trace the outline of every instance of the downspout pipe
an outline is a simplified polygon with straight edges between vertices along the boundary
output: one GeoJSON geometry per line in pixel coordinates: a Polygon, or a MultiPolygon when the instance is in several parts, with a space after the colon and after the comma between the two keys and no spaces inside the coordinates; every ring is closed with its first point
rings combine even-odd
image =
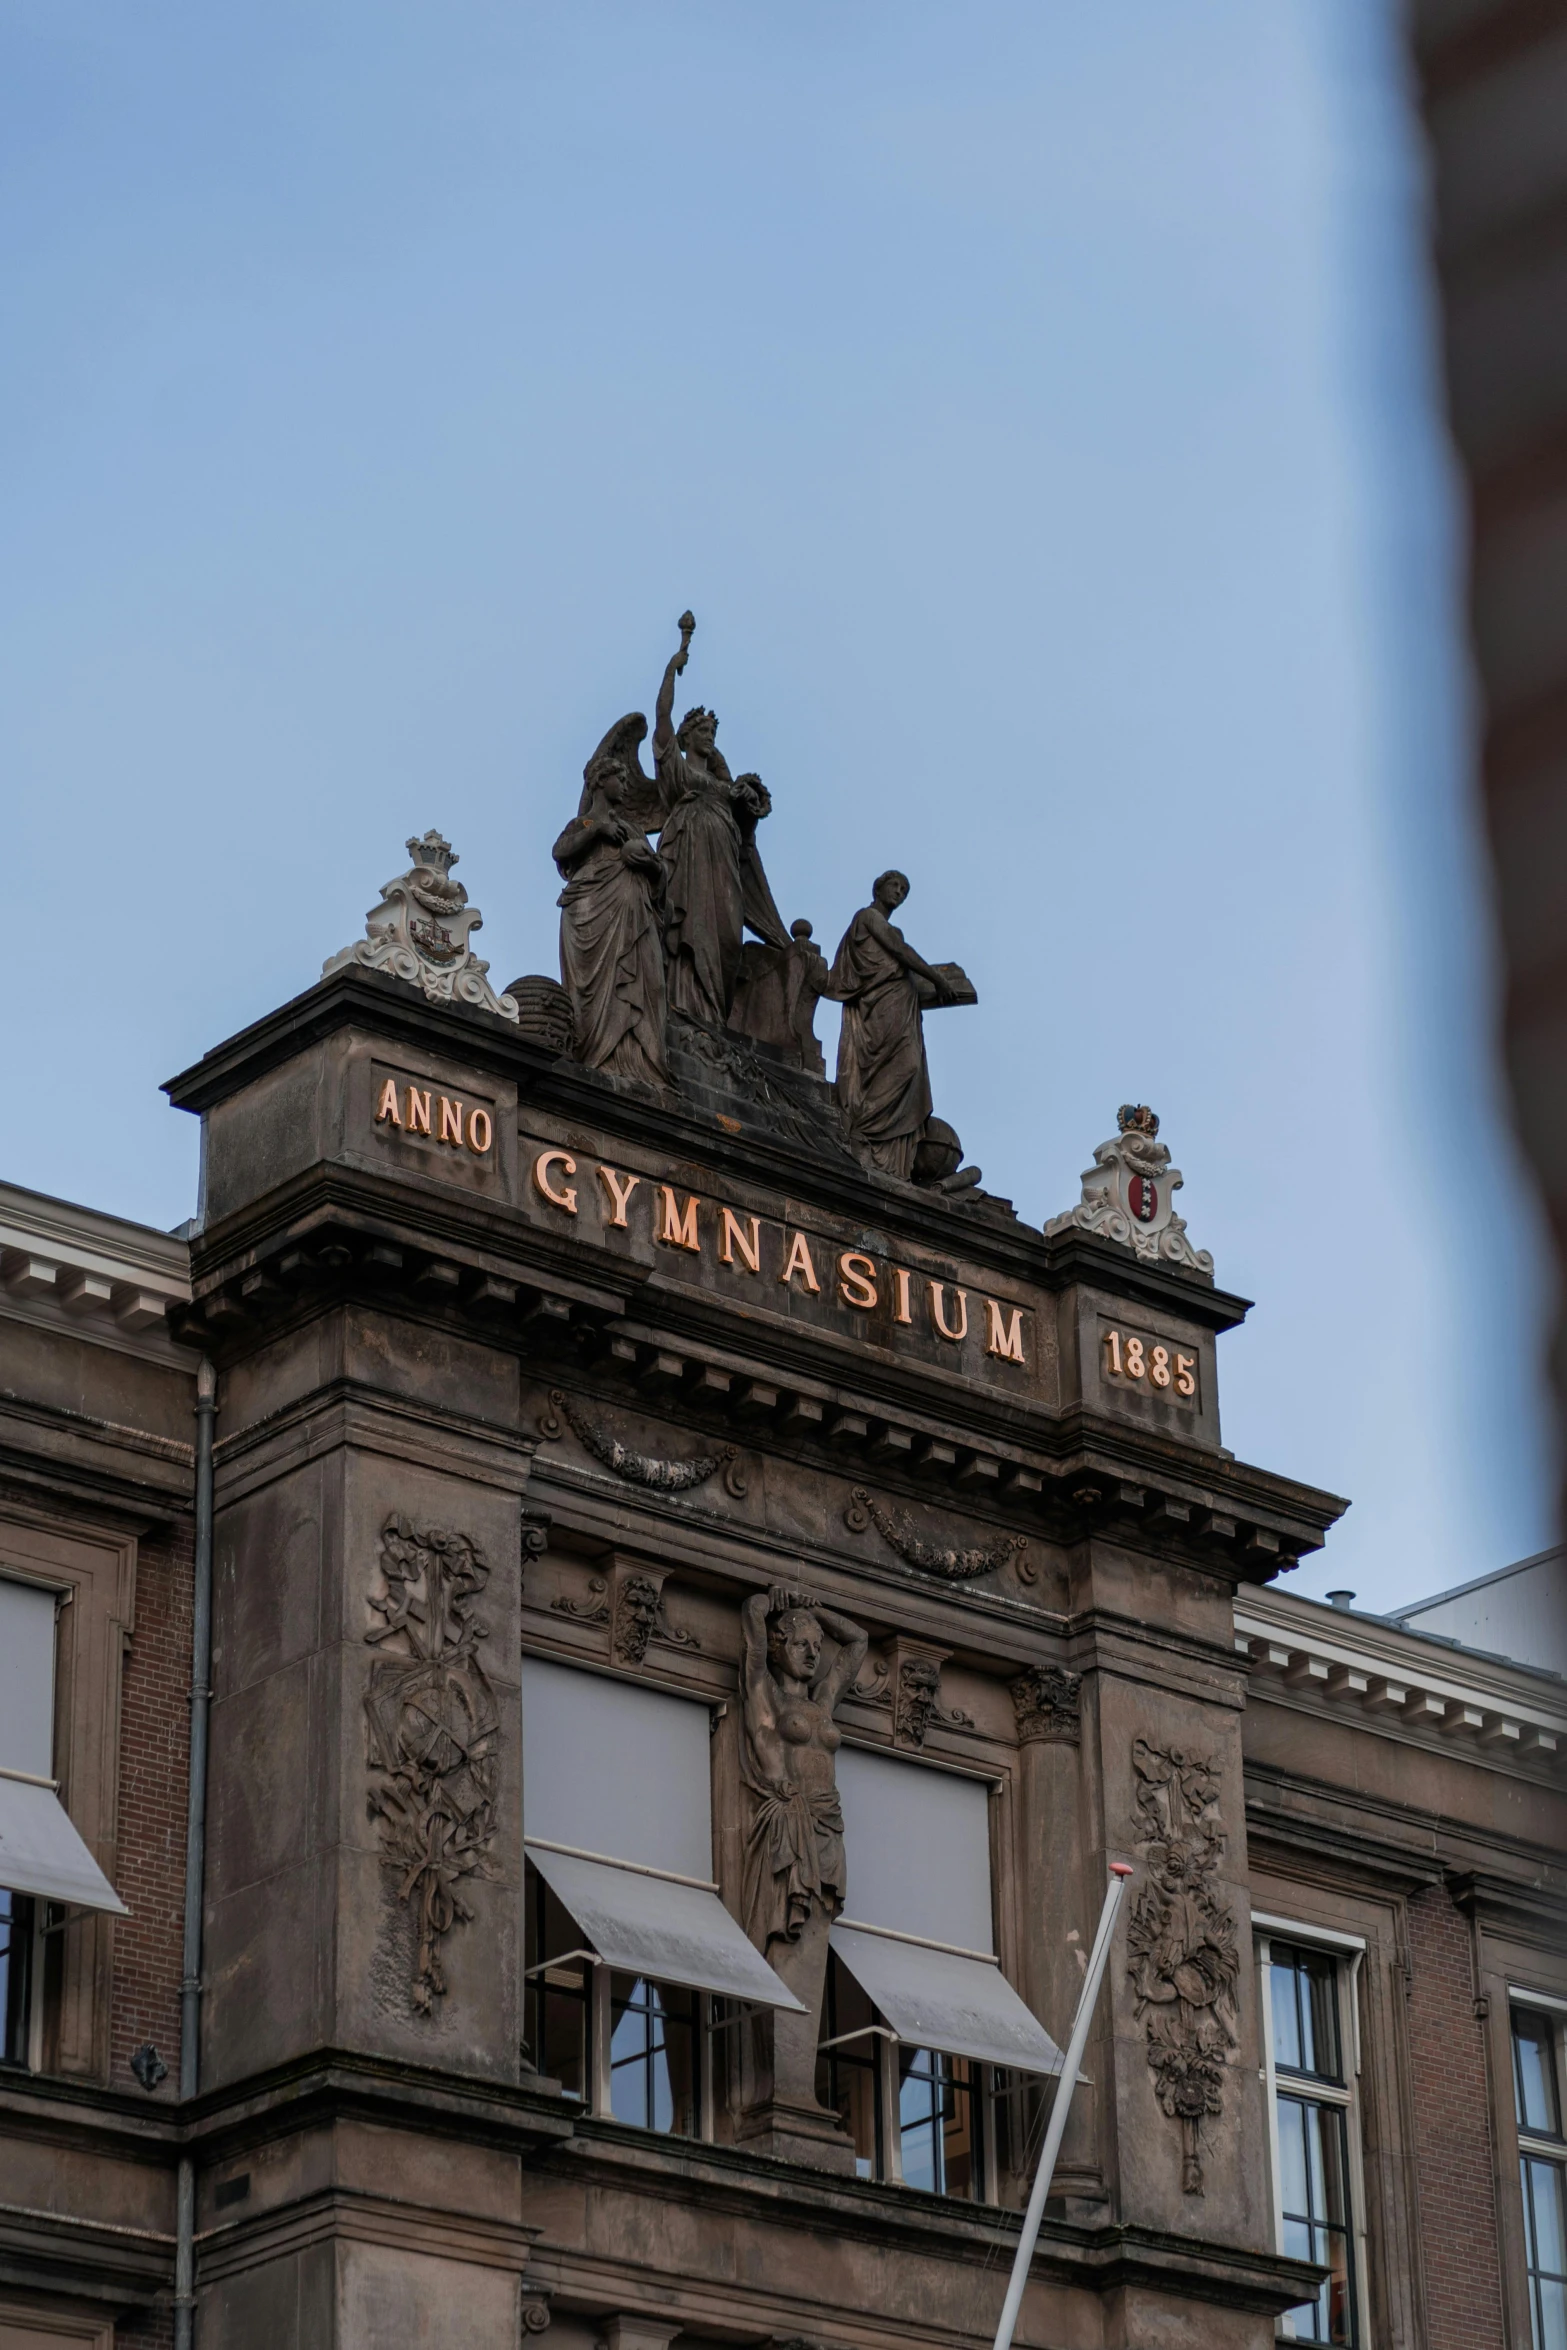
{"type": "MultiPolygon", "coordinates": [[[[197,1372],[194,1515],[195,1522],[187,1832],[181,2014],[179,2094],[182,2105],[195,2098],[199,2084],[199,2048],[212,1624],[213,1506],[213,1438],[216,1404],[216,1373],[211,1361],[202,1357],[197,1372]]],[[[195,2312],[194,2248],[195,2176],[192,2157],[181,2154],[177,2177],[174,2350],[193,2350],[195,2312]]]]}

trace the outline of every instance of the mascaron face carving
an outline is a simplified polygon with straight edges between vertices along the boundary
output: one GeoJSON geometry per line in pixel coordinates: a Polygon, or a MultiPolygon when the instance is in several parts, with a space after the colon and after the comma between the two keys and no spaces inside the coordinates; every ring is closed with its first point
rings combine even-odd
{"type": "Polygon", "coordinates": [[[488,1580],[489,1566],[468,1536],[391,1514],[383,1529],[379,1566],[385,1593],[369,1595],[368,1605],[383,1621],[364,1635],[379,1651],[365,1693],[370,1770],[369,1811],[380,1824],[383,1861],[397,1873],[399,1898],[413,1908],[418,1937],[410,2000],[416,2013],[430,2014],[447,1989],[440,1948],[455,1924],[474,1915],[460,1891],[463,1878],[489,1875],[497,1792],[498,1708],[477,1651],[489,1628],[473,1616],[474,1601],[488,1580]]]}
{"type": "Polygon", "coordinates": [[[1223,2073],[1239,2042],[1236,1996],[1239,1968],[1235,1917],[1216,1887],[1225,1840],[1218,1812],[1218,1776],[1211,1757],[1158,1747],[1139,1737],[1133,1747],[1137,1812],[1150,1870],[1129,1926],[1128,1946],[1138,2021],[1146,2019],[1147,2057],[1162,2110],[1181,2124],[1183,2147],[1182,2186],[1188,2194],[1202,2194],[1201,2123],[1222,2111],[1223,2073]]]}

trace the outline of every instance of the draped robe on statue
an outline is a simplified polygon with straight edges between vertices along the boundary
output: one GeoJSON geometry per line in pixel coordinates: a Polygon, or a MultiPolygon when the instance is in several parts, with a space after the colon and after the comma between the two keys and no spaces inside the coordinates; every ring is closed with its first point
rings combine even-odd
{"type": "Polygon", "coordinates": [[[568,833],[559,863],[570,879],[560,898],[562,980],[573,1006],[577,1055],[585,1065],[662,1089],[671,1082],[664,1057],[665,969],[658,914],[661,878],[657,861],[644,836],[635,830],[623,845],[599,837],[579,858],[572,858],[568,833]]]}
{"type": "Polygon", "coordinates": [[[659,855],[665,871],[669,1009],[716,1028],[726,1025],[740,968],[743,932],[747,925],[770,944],[787,949],[791,941],[775,906],[754,842],[755,815],[735,799],[735,784],[722,757],[715,753],[711,765],[685,753],[675,741],[657,758],[658,776],[666,810],[659,839],[659,855]]]}
{"type": "Polygon", "coordinates": [[[843,1003],[837,1070],[838,1101],[849,1135],[875,1168],[904,1180],[911,1179],[915,1156],[932,1101],[922,1030],[921,1001],[914,975],[876,932],[880,917],[873,906],[856,914],[841,943],[831,969],[829,993],[843,1003]]]}

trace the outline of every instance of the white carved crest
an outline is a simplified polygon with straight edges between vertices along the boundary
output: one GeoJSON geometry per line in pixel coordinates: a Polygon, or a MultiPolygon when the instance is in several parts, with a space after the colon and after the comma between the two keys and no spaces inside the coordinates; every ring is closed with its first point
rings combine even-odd
{"type": "Polygon", "coordinates": [[[1077,1227],[1129,1246],[1140,1259],[1184,1266],[1212,1276],[1212,1253],[1191,1247],[1184,1219],[1174,1211],[1174,1195],[1183,1184],[1182,1174],[1170,1164],[1170,1150],[1157,1140],[1159,1119],[1143,1105],[1123,1105],[1118,1114],[1118,1135],[1095,1149],[1093,1166],[1083,1174],[1081,1202],[1045,1223],[1047,1236],[1077,1227]]]}
{"type": "Polygon", "coordinates": [[[487,979],[488,963],[472,953],[471,934],[483,925],[480,913],[468,905],[465,887],[452,879],[450,869],[459,859],[443,836],[433,829],[405,843],[413,864],[408,872],[382,886],[381,903],[366,915],[366,937],[340,950],[323,964],[323,976],[352,963],[385,971],[422,988],[428,1000],[467,1003],[516,1023],[519,1009],[511,995],[498,996],[487,979]]]}

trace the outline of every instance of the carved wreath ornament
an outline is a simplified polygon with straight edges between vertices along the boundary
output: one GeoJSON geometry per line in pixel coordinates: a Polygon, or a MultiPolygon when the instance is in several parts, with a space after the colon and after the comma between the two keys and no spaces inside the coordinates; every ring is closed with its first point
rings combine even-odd
{"type": "Polygon", "coordinates": [[[736,1445],[726,1444],[713,1453],[679,1462],[645,1454],[627,1446],[588,1418],[559,1387],[549,1390],[549,1410],[539,1418],[540,1435],[547,1441],[557,1441],[563,1433],[563,1422],[569,1426],[586,1449],[617,1477],[653,1490],[676,1493],[692,1490],[723,1470],[726,1489],[740,1499],[747,1492],[736,1445]]]}
{"type": "Polygon", "coordinates": [[[499,1713],[477,1650],[489,1631],[471,1612],[490,1571],[476,1545],[462,1533],[422,1525],[394,1512],[383,1526],[379,1567],[385,1593],[369,1595],[369,1607],[381,1620],[365,1637],[379,1651],[365,1694],[370,1768],[369,1811],[380,1824],[383,1862],[398,1875],[398,1896],[412,1908],[419,1938],[410,1995],[415,2012],[430,2014],[447,1989],[440,1948],[454,1924],[474,1915],[460,1891],[464,1878],[487,1875],[495,1825],[499,1713]]]}
{"type": "Polygon", "coordinates": [[[1225,1846],[1218,1810],[1218,1775],[1211,1758],[1158,1747],[1139,1737],[1132,1750],[1139,1826],[1150,1869],[1127,1934],[1138,2021],[1146,2018],[1147,2057],[1162,2110],[1182,2125],[1184,2193],[1202,2194],[1201,2123],[1222,2111],[1223,2072],[1238,2044],[1236,1997],[1239,1968],[1235,1916],[1217,1892],[1216,1877],[1225,1846]]]}
{"type": "Polygon", "coordinates": [[[905,1562],[920,1569],[953,1580],[970,1579],[993,1572],[1015,1557],[1020,1571],[1028,1579],[1023,1563],[1027,1538],[1014,1532],[1001,1535],[988,1544],[964,1548],[926,1543],[906,1522],[895,1519],[868,1490],[855,1486],[844,1520],[850,1531],[859,1533],[872,1526],[905,1562]]]}

